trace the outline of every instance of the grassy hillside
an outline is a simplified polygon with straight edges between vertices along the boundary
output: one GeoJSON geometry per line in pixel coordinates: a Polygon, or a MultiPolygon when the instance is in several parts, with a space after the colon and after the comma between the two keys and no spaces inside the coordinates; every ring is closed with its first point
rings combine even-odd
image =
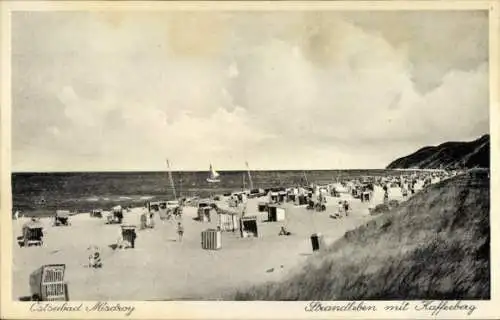
{"type": "Polygon", "coordinates": [[[364,300],[376,299],[391,300],[399,299],[490,299],[490,275],[489,180],[486,171],[476,170],[432,186],[416,195],[399,207],[371,221],[366,225],[347,233],[324,252],[312,257],[305,266],[280,283],[272,283],[262,286],[240,289],[231,297],[237,300],[364,300]]]}
{"type": "Polygon", "coordinates": [[[447,142],[437,146],[423,148],[410,155],[398,159],[389,164],[388,169],[415,168],[425,169],[450,168],[454,169],[463,168],[489,168],[490,146],[490,142],[489,135],[485,135],[478,139],[470,142],[447,142]]]}

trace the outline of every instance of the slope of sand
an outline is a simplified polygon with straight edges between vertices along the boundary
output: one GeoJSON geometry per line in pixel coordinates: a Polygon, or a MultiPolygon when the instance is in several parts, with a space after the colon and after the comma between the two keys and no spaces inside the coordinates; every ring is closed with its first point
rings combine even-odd
{"type": "Polygon", "coordinates": [[[475,171],[425,188],[407,201],[389,212],[380,215],[363,226],[351,232],[331,246],[328,251],[314,256],[291,278],[271,284],[239,289],[232,297],[237,300],[264,300],[268,301],[285,300],[303,301],[388,300],[481,300],[491,298],[490,269],[490,183],[487,171],[475,171]]]}
{"type": "MultiPolygon", "coordinates": [[[[257,215],[259,219],[259,238],[240,238],[239,232],[223,232],[222,237],[222,249],[216,251],[202,250],[201,245],[201,231],[208,228],[215,228],[217,219],[214,213],[211,224],[194,221],[197,209],[189,207],[185,208],[182,220],[185,230],[183,242],[177,241],[176,221],[163,223],[156,217],[156,228],[139,231],[135,249],[113,250],[110,245],[115,244],[122,228],[118,225],[106,225],[104,219],[90,218],[88,214],[82,214],[71,217],[71,227],[52,227],[52,219],[43,219],[45,237],[43,247],[20,248],[15,239],[21,232],[22,221],[13,221],[13,234],[15,246],[13,250],[13,299],[17,300],[30,295],[29,288],[29,274],[44,264],[66,264],[66,276],[71,300],[156,300],[179,299],[217,299],[232,288],[281,279],[289,270],[298,266],[313,253],[309,236],[316,231],[323,234],[327,243],[343,236],[346,231],[353,229],[372,218],[368,214],[369,203],[362,203],[343,194],[341,199],[350,199],[352,213],[347,217],[340,219],[331,219],[328,214],[336,212],[338,198],[329,198],[327,211],[321,213],[309,211],[303,206],[299,207],[289,203],[282,205],[286,210],[286,220],[282,222],[265,222],[267,215],[257,213],[257,203],[266,199],[249,199],[246,215],[257,215]],[[86,268],[89,253],[87,249],[91,244],[101,247],[103,269],[86,268]],[[294,234],[287,237],[277,235],[282,225],[294,234]]],[[[137,220],[142,209],[137,208],[126,214],[128,220],[137,220]]]]}

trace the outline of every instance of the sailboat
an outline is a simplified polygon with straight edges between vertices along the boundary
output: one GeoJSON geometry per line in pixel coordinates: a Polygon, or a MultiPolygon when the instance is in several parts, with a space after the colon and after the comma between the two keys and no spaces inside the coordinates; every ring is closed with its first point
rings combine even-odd
{"type": "Polygon", "coordinates": [[[242,191],[246,191],[246,182],[245,175],[243,172],[242,179],[243,179],[242,182],[243,182],[242,191]]]}
{"type": "Polygon", "coordinates": [[[210,170],[209,168],[210,174],[208,178],[207,177],[207,182],[212,183],[216,183],[220,182],[219,176],[220,176],[218,172],[216,172],[211,163],[210,165],[210,170]]]}
{"type": "Polygon", "coordinates": [[[166,163],[168,171],[168,174],[172,190],[173,190],[174,199],[177,200],[177,197],[174,182],[172,175],[172,174],[169,161],[170,160],[166,159],[166,163]]]}
{"type": "Polygon", "coordinates": [[[250,168],[249,167],[248,162],[245,162],[247,168],[247,172],[249,180],[249,184],[250,190],[253,190],[254,188],[252,177],[250,172],[250,168]]]}

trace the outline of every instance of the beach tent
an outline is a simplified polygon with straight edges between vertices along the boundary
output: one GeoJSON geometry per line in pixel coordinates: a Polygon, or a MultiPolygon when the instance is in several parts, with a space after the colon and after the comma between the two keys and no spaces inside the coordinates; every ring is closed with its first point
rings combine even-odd
{"type": "Polygon", "coordinates": [[[273,222],[281,221],[285,220],[285,209],[283,208],[281,208],[275,205],[269,205],[268,210],[268,221],[273,222]]]}
{"type": "Polygon", "coordinates": [[[258,237],[258,230],[257,217],[255,216],[246,216],[248,217],[244,217],[240,218],[240,229],[241,237],[245,238],[246,237],[258,237]]]}

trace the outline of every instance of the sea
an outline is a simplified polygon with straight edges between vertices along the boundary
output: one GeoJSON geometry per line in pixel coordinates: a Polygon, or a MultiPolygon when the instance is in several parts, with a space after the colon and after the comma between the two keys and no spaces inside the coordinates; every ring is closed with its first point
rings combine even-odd
{"type": "MultiPolygon", "coordinates": [[[[174,187],[173,189],[167,172],[73,172],[13,173],[11,178],[13,203],[12,213],[18,210],[25,216],[51,216],[58,209],[74,212],[88,212],[94,209],[108,210],[117,205],[138,207],[144,205],[147,201],[158,200],[168,200],[181,197],[206,197],[250,188],[249,176],[247,171],[219,171],[220,177],[220,183],[207,183],[208,175],[207,171],[180,171],[172,172],[174,187]]],[[[324,184],[344,179],[360,178],[366,176],[378,176],[399,175],[401,171],[380,169],[381,170],[285,170],[255,171],[250,172],[254,188],[263,188],[288,187],[298,185],[306,185],[311,183],[324,184]]]]}

